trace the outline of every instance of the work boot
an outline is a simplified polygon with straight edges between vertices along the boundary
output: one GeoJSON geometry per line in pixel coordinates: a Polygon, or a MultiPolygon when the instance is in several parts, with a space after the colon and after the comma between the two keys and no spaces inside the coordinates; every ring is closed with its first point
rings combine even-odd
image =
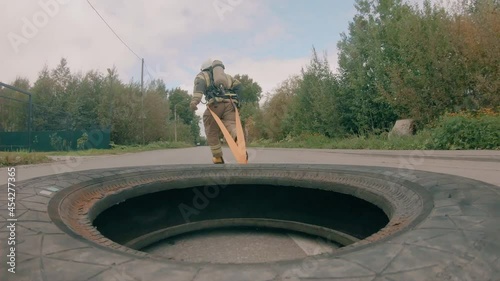
{"type": "Polygon", "coordinates": [[[216,164],[224,164],[224,161],[222,157],[213,157],[213,163],[216,164]]]}

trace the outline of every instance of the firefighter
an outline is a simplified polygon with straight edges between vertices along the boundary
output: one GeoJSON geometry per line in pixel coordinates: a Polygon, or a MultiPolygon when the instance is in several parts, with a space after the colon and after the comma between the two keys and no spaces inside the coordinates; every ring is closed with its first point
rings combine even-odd
{"type": "Polygon", "coordinates": [[[230,75],[224,72],[225,68],[222,61],[209,59],[201,64],[201,72],[195,77],[193,94],[190,105],[191,110],[195,111],[204,96],[207,103],[207,108],[203,115],[203,122],[208,144],[211,149],[213,164],[224,164],[224,160],[220,138],[221,132],[219,127],[208,108],[209,108],[219,117],[234,140],[236,140],[237,133],[236,128],[236,115],[235,107],[239,106],[240,102],[238,97],[242,90],[242,84],[230,75]]]}

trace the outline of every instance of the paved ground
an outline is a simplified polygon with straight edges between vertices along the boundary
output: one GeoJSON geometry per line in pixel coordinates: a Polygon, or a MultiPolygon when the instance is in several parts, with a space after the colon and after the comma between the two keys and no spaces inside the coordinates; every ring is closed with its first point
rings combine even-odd
{"type": "MultiPolygon", "coordinates": [[[[249,153],[249,163],[291,163],[314,164],[337,164],[371,166],[391,167],[442,173],[467,177],[500,186],[500,151],[382,151],[360,150],[321,150],[313,149],[309,150],[297,149],[258,149],[250,148],[249,153]]],[[[208,147],[197,147],[193,148],[165,150],[113,156],[83,157],[59,157],[60,161],[55,163],[32,166],[23,166],[18,169],[17,176],[19,181],[41,176],[100,168],[178,164],[210,164],[211,160],[208,147]]],[[[225,148],[225,157],[227,163],[236,163],[229,150],[225,148]]],[[[0,170],[0,183],[5,183],[7,178],[6,167],[0,170]]]]}
{"type": "MultiPolygon", "coordinates": [[[[290,163],[313,164],[336,164],[389,167],[426,171],[462,176],[492,184],[500,188],[500,151],[371,151],[349,150],[312,150],[290,149],[249,149],[250,163],[290,163]]],[[[210,164],[209,152],[207,147],[195,147],[197,148],[155,151],[115,156],[107,156],[75,158],[61,158],[58,162],[40,165],[17,167],[17,180],[22,181],[42,176],[104,168],[172,164],[210,164]]],[[[290,251],[290,255],[298,256],[307,255],[307,240],[303,244],[288,236],[280,238],[274,236],[279,242],[269,239],[273,243],[283,243],[290,251]]],[[[3,167],[0,171],[0,185],[7,182],[7,169],[3,167]]],[[[189,253],[189,247],[182,249],[184,254],[197,255],[208,254],[201,252],[189,253]]],[[[228,150],[225,150],[227,163],[235,163],[228,150]]],[[[202,239],[214,239],[215,243],[223,241],[220,235],[202,239]]],[[[258,235],[254,237],[242,237],[249,242],[256,242],[258,235]]],[[[500,195],[500,189],[490,190],[493,194],[500,195]]],[[[275,251],[265,245],[261,245],[262,249],[275,251]]],[[[191,249],[196,246],[197,241],[191,241],[191,249]]],[[[42,242],[48,246],[49,240],[42,242]]],[[[54,240],[53,243],[56,247],[58,242],[54,240]]],[[[239,242],[233,239],[232,244],[239,242]]],[[[263,255],[267,254],[259,252],[263,255]]],[[[498,257],[495,261],[499,261],[498,257]]]]}

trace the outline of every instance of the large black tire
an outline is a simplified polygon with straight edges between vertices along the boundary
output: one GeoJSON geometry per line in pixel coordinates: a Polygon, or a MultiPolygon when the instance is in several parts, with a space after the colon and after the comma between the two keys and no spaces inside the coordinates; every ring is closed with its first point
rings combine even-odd
{"type": "MultiPolygon", "coordinates": [[[[94,170],[39,178],[18,183],[16,200],[18,220],[16,224],[16,274],[6,272],[7,255],[2,254],[2,275],[4,280],[112,280],[196,280],[420,280],[500,280],[500,242],[500,197],[498,187],[478,181],[449,175],[389,168],[328,165],[207,165],[161,166],[94,170]],[[169,187],[179,188],[203,185],[225,185],[235,183],[246,183],[302,186],[306,188],[320,188],[354,195],[375,204],[385,211],[390,220],[387,227],[365,239],[332,254],[313,256],[305,259],[272,263],[227,265],[159,260],[146,254],[117,244],[104,237],[92,227],[91,222],[98,214],[112,205],[127,199],[169,187]]],[[[1,228],[2,253],[10,252],[6,241],[10,235],[7,224],[1,228]]],[[[0,200],[3,210],[6,210],[7,188],[4,184],[0,200]]]]}

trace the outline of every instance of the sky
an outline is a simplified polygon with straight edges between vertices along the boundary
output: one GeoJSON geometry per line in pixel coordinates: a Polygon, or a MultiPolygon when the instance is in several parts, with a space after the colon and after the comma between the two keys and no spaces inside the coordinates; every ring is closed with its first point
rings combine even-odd
{"type": "MultiPolygon", "coordinates": [[[[0,2],[0,81],[10,83],[18,76],[27,78],[33,83],[44,64],[53,69],[63,57],[67,59],[71,71],[85,73],[90,70],[97,70],[104,74],[107,68],[116,67],[122,82],[140,81],[142,57],[145,62],[145,81],[152,79],[163,79],[169,88],[180,87],[192,94],[193,82],[202,62],[209,58],[223,60],[228,74],[247,74],[262,87],[263,93],[270,92],[281,82],[300,71],[310,61],[313,45],[321,55],[325,51],[333,72],[337,71],[337,44],[343,31],[347,33],[349,23],[355,14],[354,0],[152,0],[135,1],[113,0],[18,0],[0,2]],[[122,40],[118,39],[92,7],[96,9],[122,40]]],[[[205,107],[200,106],[197,112],[200,116],[205,107]]]]}

